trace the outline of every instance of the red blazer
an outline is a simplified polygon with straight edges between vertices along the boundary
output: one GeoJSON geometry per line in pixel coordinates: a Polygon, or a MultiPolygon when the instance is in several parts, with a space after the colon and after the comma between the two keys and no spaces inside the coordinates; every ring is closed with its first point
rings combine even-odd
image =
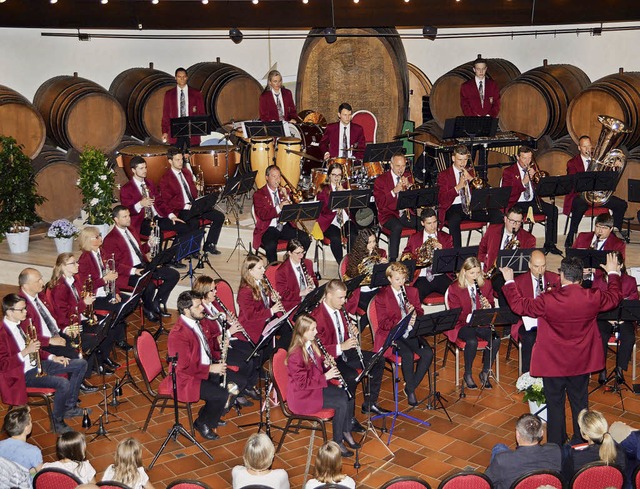
{"type": "MultiPolygon", "coordinates": [[[[270,298],[269,303],[269,308],[264,306],[262,299],[254,300],[252,293],[251,288],[247,286],[241,286],[238,290],[237,299],[239,311],[238,319],[240,323],[245,329],[255,344],[259,342],[265,324],[272,316],[270,308],[273,304],[270,298]]],[[[235,336],[242,341],[247,341],[244,336],[239,333],[235,336]]]]}
{"type": "Polygon", "coordinates": [[[70,315],[75,313],[77,308],[78,313],[81,314],[85,311],[86,307],[85,301],[81,298],[83,282],[80,281],[77,274],[74,279],[74,287],[78,294],[79,300],[76,299],[71,289],[64,278],[61,278],[51,291],[51,295],[53,308],[53,314],[59,327],[62,329],[72,324],[69,319],[70,315]]]}
{"type": "MultiPolygon", "coordinates": [[[[159,182],[160,198],[156,203],[158,207],[158,212],[164,216],[168,216],[172,213],[177,216],[180,211],[184,209],[186,203],[183,194],[182,185],[171,168],[164,173],[159,182]]],[[[187,167],[182,167],[182,173],[188,185],[191,195],[195,199],[199,196],[193,179],[193,175],[187,167]]]]}
{"type": "MultiPolygon", "coordinates": [[[[521,168],[518,163],[516,163],[504,169],[503,173],[501,187],[511,187],[511,192],[507,207],[509,208],[516,204],[521,195],[526,190],[522,182],[522,173],[521,168]]],[[[533,191],[535,196],[535,185],[532,184],[533,191]]]]}
{"type": "Polygon", "coordinates": [[[305,363],[301,347],[298,347],[291,352],[287,360],[288,381],[287,396],[287,403],[292,412],[299,414],[312,414],[321,410],[323,406],[323,390],[328,384],[323,372],[322,360],[319,356],[315,356],[315,361],[309,358],[309,363],[305,363]]]}
{"type": "MultiPolygon", "coordinates": [[[[397,209],[398,199],[397,194],[395,197],[391,194],[391,190],[395,187],[394,178],[391,171],[387,171],[380,176],[375,180],[373,194],[377,209],[379,222],[383,225],[390,219],[394,217],[399,219],[400,213],[397,209]]],[[[408,177],[410,181],[414,181],[409,172],[405,172],[403,176],[408,177]]]]}
{"type": "MultiPolygon", "coordinates": [[[[93,286],[93,293],[95,294],[97,290],[105,285],[105,281],[102,277],[98,264],[92,253],[88,251],[83,251],[78,260],[79,267],[78,276],[80,284],[84,284],[86,281],[89,275],[91,275],[93,286]]],[[[104,250],[102,250],[100,255],[103,261],[110,258],[110,255],[105,257],[104,250]]],[[[103,264],[103,270],[104,268],[104,262],[103,264]]]]}
{"type": "MultiPolygon", "coordinates": [[[[253,233],[253,245],[254,249],[258,249],[261,244],[262,237],[269,227],[271,219],[276,218],[278,214],[271,195],[268,185],[264,185],[253,194],[253,205],[256,223],[253,233]]],[[[289,195],[287,188],[283,188],[287,195],[289,195]]]]}
{"type": "MultiPolygon", "coordinates": [[[[602,249],[606,251],[620,251],[624,259],[625,256],[626,243],[615,235],[612,232],[605,241],[602,249]]],[[[585,249],[589,248],[593,239],[595,232],[580,232],[577,237],[571,248],[581,249],[585,249]]]]}
{"type": "Polygon", "coordinates": [[[622,298],[619,275],[611,274],[606,293],[596,289],[584,289],[578,284],[572,284],[560,287],[553,291],[545,293],[535,299],[523,297],[515,282],[506,283],[502,291],[514,313],[538,318],[538,327],[537,340],[533,348],[531,364],[531,375],[538,377],[576,376],[601,370],[605,367],[601,338],[596,319],[599,312],[609,310],[617,306],[622,298]]]}
{"type": "Polygon", "coordinates": [[[479,91],[474,77],[461,85],[460,90],[460,103],[462,111],[465,116],[490,116],[494,118],[498,117],[500,106],[500,90],[497,84],[486,76],[483,81],[484,87],[484,107],[482,104],[479,91]]]}
{"type": "MultiPolygon", "coordinates": [[[[324,133],[320,142],[320,149],[322,154],[329,152],[331,158],[340,157],[342,156],[340,149],[342,148],[342,132],[340,126],[341,122],[335,122],[327,125],[324,133]]],[[[357,148],[352,151],[354,158],[362,159],[366,145],[363,127],[351,121],[350,126],[350,146],[357,148]]]]}
{"type": "MultiPolygon", "coordinates": [[[[391,286],[384,286],[376,295],[374,299],[378,317],[378,323],[376,333],[375,331],[374,351],[378,351],[383,345],[387,338],[391,330],[402,318],[402,314],[396,297],[396,293],[391,286]]],[[[417,316],[421,316],[424,314],[419,297],[419,293],[416,288],[409,286],[405,286],[407,297],[410,304],[414,306],[417,316]]]]}
{"type": "MultiPolygon", "coordinates": [[[[260,120],[266,122],[275,121],[279,121],[279,116],[276,104],[271,90],[265,90],[261,95],[259,99],[259,116],[260,120]]],[[[298,116],[291,91],[284,87],[281,87],[281,103],[283,104],[284,114],[284,120],[289,121],[293,119],[297,119],[298,116]]]]}
{"type": "MultiPolygon", "coordinates": [[[[139,213],[136,209],[136,204],[142,200],[142,195],[137,184],[132,179],[123,185],[120,191],[120,198],[121,204],[125,206],[130,210],[131,220],[131,225],[139,234],[145,215],[144,208],[142,208],[139,213]]],[[[161,217],[167,217],[158,210],[159,201],[161,200],[160,193],[153,182],[149,179],[145,179],[145,184],[148,190],[150,197],[156,200],[154,207],[156,211],[161,217]]]]}
{"type": "MultiPolygon", "coordinates": [[[[632,276],[626,273],[621,275],[621,291],[623,299],[632,300],[638,300],[640,297],[639,297],[636,279],[632,276]]],[[[603,292],[607,291],[608,282],[605,278],[604,271],[600,269],[596,271],[595,277],[592,284],[592,288],[600,290],[603,292]]]]}
{"type": "MultiPolygon", "coordinates": [[[[127,242],[118,229],[115,226],[106,236],[103,243],[103,249],[101,256],[109,256],[114,255],[118,277],[115,283],[119,289],[128,288],[129,277],[133,274],[133,262],[127,242]]],[[[145,258],[142,263],[146,263],[146,254],[150,251],[147,243],[140,245],[140,237],[136,230],[129,228],[129,230],[145,258]]]]}
{"type": "Polygon", "coordinates": [[[0,397],[3,403],[13,406],[26,405],[27,401],[26,387],[24,373],[24,365],[17,355],[20,355],[20,351],[16,342],[4,321],[0,326],[0,397]]]}
{"type": "MultiPolygon", "coordinates": [[[[282,303],[284,307],[287,311],[301,303],[299,280],[297,273],[295,273],[288,258],[283,263],[278,266],[276,273],[276,280],[274,286],[281,297],[282,303]]],[[[313,264],[311,260],[304,258],[304,267],[312,279],[314,285],[318,288],[318,282],[313,271],[313,264]]]]}
{"type": "MultiPolygon", "coordinates": [[[[24,321],[22,321],[20,325],[24,332],[28,334],[29,319],[31,319],[36,329],[37,336],[42,348],[48,347],[50,338],[43,335],[42,330],[47,326],[41,323],[40,317],[34,305],[30,301],[22,290],[20,290],[19,295],[25,300],[27,309],[27,316],[24,321]]],[[[54,308],[47,298],[44,291],[37,295],[40,300],[55,319],[54,308]]],[[[42,359],[46,359],[48,355],[42,355],[42,350],[40,350],[42,359]]],[[[60,325],[57,326],[62,329],[60,325]]]]}
{"type": "MultiPolygon", "coordinates": [[[[170,119],[179,117],[179,110],[177,96],[177,86],[165,92],[163,107],[163,113],[161,125],[163,133],[169,134],[168,141],[169,144],[175,144],[178,139],[171,137],[170,123],[170,119]]],[[[189,106],[187,109],[189,117],[206,114],[202,94],[197,90],[188,86],[188,100],[189,106]]],[[[200,136],[192,136],[190,140],[191,146],[199,145],[201,140],[200,136]]]]}
{"type": "MultiPolygon", "coordinates": [[[[181,402],[197,402],[200,398],[200,383],[209,378],[209,366],[201,364],[201,348],[199,340],[195,332],[184,322],[183,318],[179,317],[177,322],[171,330],[167,341],[168,353],[171,357],[178,354],[178,360],[176,372],[177,388],[178,397],[181,402]]],[[[171,392],[171,375],[168,375],[162,380],[160,390],[171,392]]],[[[203,330],[212,350],[214,346],[211,337],[207,334],[208,328],[203,324],[203,330]]]]}
{"type": "MultiPolygon", "coordinates": [[[[460,315],[454,329],[444,332],[449,340],[453,342],[457,340],[459,330],[466,325],[466,318],[472,311],[471,298],[469,294],[468,288],[461,288],[456,281],[451,284],[447,290],[447,303],[449,309],[462,308],[460,315]]],[[[494,306],[494,294],[490,280],[485,280],[480,289],[482,296],[486,297],[490,304],[494,306]]],[[[479,293],[476,296],[476,310],[481,308],[479,293]]]]}
{"type": "MultiPolygon", "coordinates": [[[[581,156],[582,155],[578,154],[567,161],[567,174],[569,175],[579,173],[585,171],[583,161],[581,156]]],[[[564,197],[563,209],[563,213],[568,216],[570,214],[573,201],[578,194],[577,192],[571,192],[564,197]]]]}
{"type": "MultiPolygon", "coordinates": [[[[459,195],[457,190],[455,190],[456,182],[453,166],[449,166],[445,171],[439,173],[437,179],[437,184],[439,188],[438,193],[438,219],[441,227],[445,222],[445,217],[446,213],[453,204],[454,201],[459,195]]],[[[475,176],[474,170],[469,168],[468,172],[471,176],[475,176]]]]}
{"type": "MultiPolygon", "coordinates": [[[[417,250],[421,247],[423,243],[424,232],[422,231],[416,233],[409,237],[407,244],[404,250],[403,249],[403,254],[407,253],[411,253],[414,259],[416,258],[415,254],[417,250]]],[[[442,244],[443,249],[449,249],[453,248],[453,241],[451,236],[447,233],[443,231],[438,231],[436,235],[438,242],[442,244]]]]}
{"type": "MultiPolygon", "coordinates": [[[[335,357],[337,357],[337,351],[336,347],[339,343],[337,335],[335,330],[333,320],[322,301],[310,315],[317,321],[317,336],[327,351],[328,352],[335,357]]],[[[350,336],[349,330],[345,323],[344,317],[341,313],[340,315],[343,326],[344,340],[347,340],[350,336]]]]}
{"type": "MultiPolygon", "coordinates": [[[[479,261],[484,264],[485,272],[495,264],[503,237],[504,228],[504,224],[490,224],[480,242],[478,256],[479,261]]],[[[519,249],[535,248],[536,244],[536,240],[534,236],[521,227],[516,236],[520,243],[519,249]]]]}
{"type": "MultiPolygon", "coordinates": [[[[324,232],[328,229],[335,218],[337,211],[331,210],[330,206],[330,202],[331,186],[328,184],[323,186],[322,190],[317,194],[317,199],[322,203],[321,212],[317,220],[318,224],[323,232],[324,232]]],[[[345,188],[343,183],[341,188],[345,188]]]]}
{"type": "MultiPolygon", "coordinates": [[[[534,298],[534,290],[530,272],[517,275],[514,280],[522,296],[529,298],[534,298]]],[[[543,276],[543,285],[546,291],[549,286],[553,289],[560,287],[560,278],[557,273],[546,271],[543,276]]],[[[523,322],[522,318],[516,323],[511,326],[511,335],[517,342],[519,338],[518,331],[523,322]]]]}

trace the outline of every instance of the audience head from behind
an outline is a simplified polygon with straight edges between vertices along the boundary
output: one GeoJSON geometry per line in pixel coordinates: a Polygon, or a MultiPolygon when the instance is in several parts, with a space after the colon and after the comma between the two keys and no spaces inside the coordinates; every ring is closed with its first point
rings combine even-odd
{"type": "Polygon", "coordinates": [[[30,414],[30,408],[27,406],[20,406],[8,412],[4,418],[3,429],[9,437],[17,437],[24,436],[25,439],[31,432],[32,428],[32,422],[30,414]]]}
{"type": "Polygon", "coordinates": [[[233,489],[239,489],[249,485],[263,485],[277,489],[290,489],[287,471],[280,469],[271,469],[275,454],[275,448],[270,438],[264,433],[251,434],[245,445],[243,455],[244,466],[235,466],[232,470],[232,483],[233,489]]]}
{"type": "Polygon", "coordinates": [[[59,461],[60,460],[66,459],[77,462],[81,462],[86,460],[86,440],[84,434],[74,431],[70,431],[59,435],[56,445],[56,455],[59,461]]]}
{"type": "Polygon", "coordinates": [[[539,444],[543,438],[543,428],[541,419],[535,415],[527,413],[520,416],[516,423],[516,439],[518,446],[531,446],[539,444]]]}
{"type": "Polygon", "coordinates": [[[578,423],[580,427],[581,436],[587,441],[589,445],[600,445],[599,452],[600,460],[608,464],[615,463],[617,454],[615,443],[609,431],[608,423],[600,411],[584,409],[578,414],[578,423]]]}
{"type": "Polygon", "coordinates": [[[275,453],[275,448],[270,438],[265,433],[257,433],[250,436],[244,448],[243,459],[245,467],[255,471],[264,471],[270,469],[274,459],[275,453]]]}
{"type": "Polygon", "coordinates": [[[326,484],[329,483],[340,483],[346,476],[342,472],[342,456],[338,444],[333,441],[329,441],[321,446],[318,451],[315,464],[315,477],[318,481],[326,484]]]}
{"type": "Polygon", "coordinates": [[[105,471],[102,480],[105,481],[109,480],[119,482],[133,489],[153,489],[148,477],[143,467],[142,456],[142,446],[138,440],[130,437],[120,442],[117,447],[114,460],[114,464],[108,467],[105,471]]]}

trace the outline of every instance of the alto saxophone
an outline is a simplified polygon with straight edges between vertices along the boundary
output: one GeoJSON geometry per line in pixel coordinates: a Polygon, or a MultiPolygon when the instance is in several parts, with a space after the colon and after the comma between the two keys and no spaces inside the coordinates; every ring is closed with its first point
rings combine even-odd
{"type": "Polygon", "coordinates": [[[360,339],[360,332],[358,327],[355,323],[351,321],[344,307],[342,307],[341,311],[344,317],[345,324],[347,325],[350,336],[356,340],[356,351],[363,369],[364,369],[366,365],[364,359],[361,346],[360,339]]]}
{"type": "MultiPolygon", "coordinates": [[[[41,377],[45,375],[42,368],[41,359],[38,351],[29,354],[29,360],[31,366],[36,368],[36,377],[41,377]]],[[[37,332],[31,318],[29,318],[29,323],[27,329],[27,346],[33,342],[38,341],[37,332]]]]}
{"type": "MultiPolygon", "coordinates": [[[[338,367],[334,358],[326,349],[317,336],[315,341],[318,348],[324,357],[324,360],[328,368],[338,367]]],[[[353,396],[349,390],[348,385],[342,374],[338,371],[338,379],[343,389],[346,393],[349,399],[352,399],[353,396]]]]}
{"type": "Polygon", "coordinates": [[[255,348],[255,344],[246,330],[241,324],[238,319],[224,304],[219,298],[216,298],[216,305],[223,311],[226,316],[227,323],[235,324],[237,325],[241,333],[245,338],[252,348],[255,348]]]}

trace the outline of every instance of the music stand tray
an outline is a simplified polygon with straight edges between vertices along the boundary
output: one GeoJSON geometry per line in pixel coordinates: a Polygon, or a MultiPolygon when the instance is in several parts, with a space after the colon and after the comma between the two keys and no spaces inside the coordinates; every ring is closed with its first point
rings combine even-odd
{"type": "Polygon", "coordinates": [[[211,131],[211,117],[207,115],[199,115],[201,116],[196,116],[172,118],[170,121],[170,128],[172,138],[198,136],[203,136],[208,135],[211,131]]]}
{"type": "Polygon", "coordinates": [[[367,144],[364,150],[363,162],[377,162],[375,161],[385,162],[390,161],[394,154],[400,153],[404,154],[404,146],[402,141],[391,141],[393,142],[377,143],[373,143],[367,144]]]}
{"type": "Polygon", "coordinates": [[[305,203],[284,205],[278,218],[278,222],[281,223],[309,220],[317,220],[321,212],[322,202],[307,202],[305,203]]]}
{"type": "Polygon", "coordinates": [[[198,198],[193,202],[192,206],[186,213],[186,220],[198,217],[206,212],[210,211],[214,207],[218,197],[218,193],[211,193],[198,198]]]}
{"type": "Polygon", "coordinates": [[[282,137],[286,136],[283,122],[269,122],[253,121],[243,122],[243,124],[248,138],[258,137],[262,136],[263,137],[282,137]]]}
{"type": "Polygon", "coordinates": [[[582,249],[568,248],[566,251],[568,257],[575,257],[580,259],[583,263],[583,268],[590,268],[599,269],[601,264],[602,265],[606,264],[606,261],[609,251],[603,250],[582,249]]]}
{"type": "Polygon", "coordinates": [[[355,190],[331,192],[329,196],[330,200],[330,210],[351,209],[367,208],[372,194],[372,190],[355,190]]]}
{"type": "Polygon", "coordinates": [[[511,187],[498,187],[496,188],[487,188],[475,189],[472,193],[470,205],[471,212],[478,211],[488,211],[492,209],[507,209],[509,199],[511,191],[511,187]]]}
{"type": "Polygon", "coordinates": [[[446,249],[434,249],[432,272],[433,274],[444,273],[458,273],[464,261],[469,257],[476,257],[478,254],[479,246],[469,246],[471,247],[466,247],[446,249]]]}
{"type": "Polygon", "coordinates": [[[615,191],[620,175],[618,172],[601,171],[603,172],[589,171],[591,172],[583,172],[575,174],[575,192],[601,191],[615,191]]]}
{"type": "Polygon", "coordinates": [[[219,197],[220,200],[230,197],[234,197],[246,193],[253,188],[257,171],[252,171],[248,173],[240,173],[236,176],[229,178],[222,192],[219,197]]]}
{"type": "Polygon", "coordinates": [[[575,174],[570,175],[556,176],[551,176],[541,179],[535,190],[539,197],[549,197],[553,199],[558,196],[566,195],[572,192],[575,185],[575,174]]]}
{"type": "Polygon", "coordinates": [[[445,124],[442,139],[455,139],[472,137],[494,137],[498,128],[498,118],[474,116],[460,116],[445,120],[445,124]]]}
{"type": "Polygon", "coordinates": [[[410,190],[402,191],[398,193],[397,206],[397,210],[410,209],[417,209],[421,207],[435,207],[438,203],[438,197],[439,187],[435,186],[430,188],[410,190]]]}
{"type": "Polygon", "coordinates": [[[532,252],[536,250],[534,247],[529,249],[503,250],[499,251],[496,263],[498,268],[510,267],[516,275],[528,271],[530,258],[532,252]]]}

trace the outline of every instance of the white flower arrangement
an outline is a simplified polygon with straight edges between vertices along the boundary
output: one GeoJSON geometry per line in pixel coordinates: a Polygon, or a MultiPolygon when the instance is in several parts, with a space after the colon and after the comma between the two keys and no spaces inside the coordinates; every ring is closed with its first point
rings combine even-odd
{"type": "Polygon", "coordinates": [[[93,225],[96,224],[108,224],[112,222],[111,213],[113,201],[113,190],[115,186],[115,175],[109,164],[108,160],[103,152],[94,148],[86,148],[80,156],[80,165],[78,185],[83,195],[83,208],[88,217],[86,223],[93,225]]]}
{"type": "Polygon", "coordinates": [[[524,392],[523,401],[534,401],[539,406],[544,403],[546,403],[546,398],[544,394],[543,383],[542,378],[532,376],[527,372],[519,377],[516,382],[516,387],[520,392],[524,392]]]}
{"type": "Polygon", "coordinates": [[[78,235],[79,229],[67,219],[60,219],[53,222],[48,230],[47,235],[50,238],[72,238],[78,235]]]}

